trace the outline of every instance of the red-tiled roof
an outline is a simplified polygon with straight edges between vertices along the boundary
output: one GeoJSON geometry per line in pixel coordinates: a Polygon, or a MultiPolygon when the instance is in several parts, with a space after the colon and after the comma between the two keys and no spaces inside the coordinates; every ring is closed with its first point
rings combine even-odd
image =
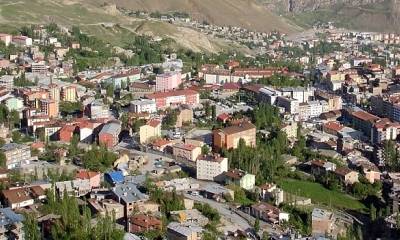
{"type": "Polygon", "coordinates": [[[379,117],[376,116],[364,111],[356,111],[352,113],[353,116],[364,121],[375,121],[379,120],[379,117]]]}
{"type": "Polygon", "coordinates": [[[164,98],[176,96],[190,95],[194,95],[198,94],[198,92],[193,90],[187,89],[183,90],[177,90],[165,92],[158,92],[151,94],[146,95],[147,98],[151,99],[164,98]]]}
{"type": "Polygon", "coordinates": [[[76,178],[84,180],[85,179],[90,179],[100,174],[97,172],[85,170],[80,170],[76,173],[75,178],[76,178]]]}
{"type": "Polygon", "coordinates": [[[160,123],[161,125],[161,121],[156,119],[150,119],[146,124],[154,128],[158,126],[160,123]]]}
{"type": "Polygon", "coordinates": [[[334,121],[330,121],[332,122],[328,122],[324,124],[324,128],[325,128],[338,132],[344,128],[344,126],[340,124],[341,123],[334,121]]]}

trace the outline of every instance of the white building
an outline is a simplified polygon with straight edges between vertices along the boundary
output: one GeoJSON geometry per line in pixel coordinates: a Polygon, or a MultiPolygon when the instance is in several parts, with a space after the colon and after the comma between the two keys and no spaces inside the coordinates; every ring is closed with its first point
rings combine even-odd
{"type": "Polygon", "coordinates": [[[284,97],[278,97],[277,100],[277,105],[278,107],[282,107],[286,110],[285,111],[291,114],[295,114],[299,113],[299,104],[300,104],[298,100],[296,99],[284,97]]]}
{"type": "Polygon", "coordinates": [[[209,180],[213,181],[215,177],[221,174],[226,171],[228,171],[228,159],[226,158],[221,157],[218,155],[210,155],[208,156],[202,156],[197,159],[196,165],[197,175],[197,179],[204,180],[209,180]]]}
{"type": "Polygon", "coordinates": [[[103,103],[101,99],[100,99],[92,102],[90,106],[90,115],[91,119],[106,118],[108,118],[112,116],[112,114],[108,107],[105,105],[103,103]]]}
{"type": "Polygon", "coordinates": [[[130,111],[136,113],[143,113],[141,112],[153,113],[157,111],[156,104],[156,103],[154,100],[150,99],[139,99],[141,100],[137,100],[131,101],[130,106],[130,111]]]}

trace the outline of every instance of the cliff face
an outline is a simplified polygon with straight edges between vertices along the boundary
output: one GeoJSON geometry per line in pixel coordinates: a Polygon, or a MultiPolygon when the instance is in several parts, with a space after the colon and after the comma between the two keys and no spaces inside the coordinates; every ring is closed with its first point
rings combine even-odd
{"type": "Polygon", "coordinates": [[[298,12],[311,11],[316,10],[322,8],[326,8],[339,4],[343,4],[351,6],[360,6],[368,4],[377,4],[382,3],[386,0],[287,0],[287,10],[291,12],[298,12]]]}
{"type": "Polygon", "coordinates": [[[386,1],[392,1],[396,2],[398,0],[273,0],[271,1],[265,2],[268,8],[281,11],[297,13],[310,11],[317,10],[323,8],[328,8],[335,5],[340,4],[344,4],[350,6],[360,6],[368,4],[378,4],[382,3],[386,1]]]}

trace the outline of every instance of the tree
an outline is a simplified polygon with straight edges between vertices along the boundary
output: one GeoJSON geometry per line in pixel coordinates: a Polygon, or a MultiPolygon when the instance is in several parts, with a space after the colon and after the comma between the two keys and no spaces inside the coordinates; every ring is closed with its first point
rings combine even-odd
{"type": "Polygon", "coordinates": [[[207,144],[204,144],[201,149],[202,154],[204,155],[208,155],[210,151],[210,150],[207,144]]]}
{"type": "Polygon", "coordinates": [[[17,126],[18,128],[20,125],[20,117],[19,112],[15,111],[17,110],[12,110],[11,112],[10,110],[9,117],[10,125],[13,127],[17,126]]]}
{"type": "Polygon", "coordinates": [[[35,240],[39,240],[41,239],[41,235],[38,227],[38,223],[35,217],[31,214],[25,214],[24,216],[25,218],[23,222],[23,228],[25,236],[26,239],[35,240]]]}
{"type": "Polygon", "coordinates": [[[371,203],[370,210],[370,217],[371,221],[375,221],[377,217],[377,212],[375,206],[372,204],[371,203]]]}
{"type": "Polygon", "coordinates": [[[213,105],[212,108],[212,119],[215,120],[216,118],[216,105],[213,105]]]}
{"type": "Polygon", "coordinates": [[[254,224],[254,228],[256,232],[259,232],[260,228],[260,221],[258,217],[257,217],[254,224]]]}
{"type": "Polygon", "coordinates": [[[2,152],[0,152],[0,165],[1,167],[5,167],[6,165],[6,157],[4,153],[2,152]]]}
{"type": "Polygon", "coordinates": [[[113,84],[109,84],[106,88],[106,92],[108,97],[113,97],[114,95],[114,89],[115,91],[114,86],[113,84]]]}
{"type": "Polygon", "coordinates": [[[265,230],[262,235],[262,240],[269,240],[270,238],[269,233],[265,230]]]}

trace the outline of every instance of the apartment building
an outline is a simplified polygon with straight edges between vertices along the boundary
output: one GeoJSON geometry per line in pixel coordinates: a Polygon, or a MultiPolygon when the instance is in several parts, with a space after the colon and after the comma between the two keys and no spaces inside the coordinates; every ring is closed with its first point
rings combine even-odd
{"type": "Polygon", "coordinates": [[[9,143],[4,145],[0,148],[0,149],[4,154],[6,158],[6,165],[7,169],[11,169],[16,168],[22,166],[20,165],[28,164],[32,158],[31,155],[31,151],[29,146],[27,145],[20,144],[14,143],[9,143]]]}
{"type": "Polygon", "coordinates": [[[154,100],[146,99],[141,99],[139,100],[135,100],[130,102],[130,111],[136,113],[140,113],[144,112],[151,113],[155,113],[157,110],[156,103],[154,100]]]}
{"type": "Polygon", "coordinates": [[[142,143],[146,143],[150,141],[151,139],[156,138],[161,136],[161,121],[156,119],[150,119],[147,123],[139,128],[139,142],[142,143]]]}
{"type": "Polygon", "coordinates": [[[249,122],[244,122],[239,124],[230,126],[222,129],[214,130],[213,135],[213,147],[217,152],[221,149],[234,149],[238,146],[240,139],[243,139],[246,145],[255,147],[256,143],[256,126],[249,122]]]}
{"type": "Polygon", "coordinates": [[[155,79],[156,85],[156,91],[164,91],[171,90],[179,88],[179,85],[182,83],[181,74],[180,72],[169,72],[161,74],[160,74],[156,76],[156,81],[155,79]]]}
{"type": "Polygon", "coordinates": [[[104,145],[108,148],[110,148],[118,144],[119,140],[119,135],[121,131],[121,123],[116,121],[111,121],[104,125],[99,134],[99,144],[103,144],[104,145]]]}
{"type": "Polygon", "coordinates": [[[196,161],[197,159],[201,154],[201,148],[198,146],[193,145],[189,144],[179,144],[179,143],[172,146],[173,150],[173,155],[177,157],[183,158],[192,161],[196,161]]]}
{"type": "Polygon", "coordinates": [[[174,90],[166,92],[158,92],[151,94],[146,95],[146,98],[154,100],[156,103],[157,109],[164,109],[170,107],[176,107],[181,105],[182,104],[195,105],[199,104],[200,98],[200,96],[198,92],[193,90],[187,89],[183,90],[174,90]]]}

